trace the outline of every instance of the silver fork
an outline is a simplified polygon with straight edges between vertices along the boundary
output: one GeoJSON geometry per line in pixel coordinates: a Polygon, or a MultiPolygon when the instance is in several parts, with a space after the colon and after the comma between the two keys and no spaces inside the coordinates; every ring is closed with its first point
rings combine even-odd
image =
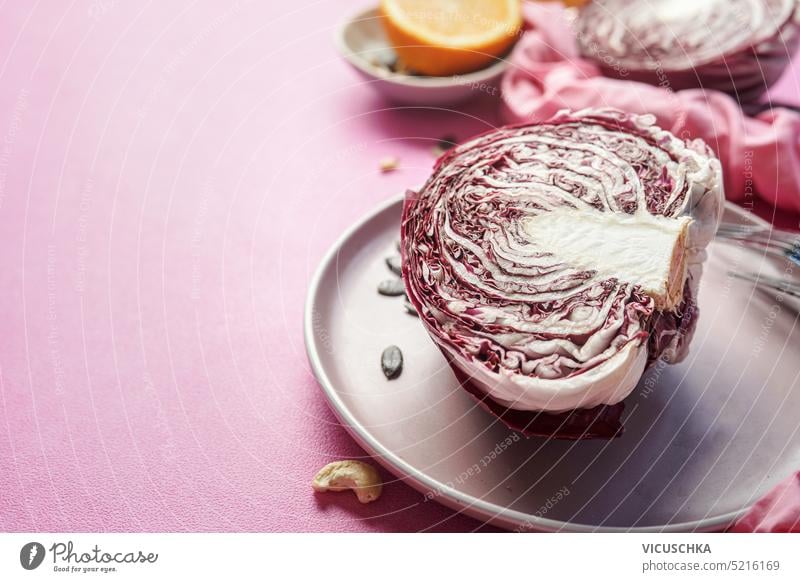
{"type": "Polygon", "coordinates": [[[800,285],[783,279],[750,273],[745,273],[733,271],[729,271],[728,274],[736,278],[755,283],[757,286],[773,290],[795,298],[800,298],[800,285]]]}
{"type": "Polygon", "coordinates": [[[717,238],[725,242],[734,242],[763,251],[766,255],[785,258],[800,266],[800,235],[786,230],[764,226],[744,225],[728,223],[722,223],[717,232],[717,238]]]}
{"type": "MultiPolygon", "coordinates": [[[[790,231],[764,226],[745,225],[729,223],[722,223],[717,232],[717,238],[724,242],[736,243],[760,250],[767,255],[787,259],[796,265],[800,266],[800,236],[790,231]]],[[[754,283],[761,287],[768,288],[795,298],[800,298],[800,284],[783,279],[759,274],[729,271],[731,276],[754,283]]]]}

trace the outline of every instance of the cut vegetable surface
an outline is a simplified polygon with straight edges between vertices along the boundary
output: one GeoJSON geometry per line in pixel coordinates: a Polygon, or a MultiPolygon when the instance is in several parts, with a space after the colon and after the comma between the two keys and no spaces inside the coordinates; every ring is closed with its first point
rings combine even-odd
{"type": "Polygon", "coordinates": [[[408,294],[428,331],[468,389],[484,406],[525,433],[571,438],[609,437],[619,433],[619,403],[631,393],[647,366],[658,358],[676,362],[685,355],[697,315],[695,299],[706,248],[719,224],[723,199],[719,162],[703,142],[686,142],[655,126],[652,118],[605,109],[559,114],[542,124],[502,128],[456,147],[442,158],[421,191],[407,193],[402,225],[403,274],[408,294]]]}

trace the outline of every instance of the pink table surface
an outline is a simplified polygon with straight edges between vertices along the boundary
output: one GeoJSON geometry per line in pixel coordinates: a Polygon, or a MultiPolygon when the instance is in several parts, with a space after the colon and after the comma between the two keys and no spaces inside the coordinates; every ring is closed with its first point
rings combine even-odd
{"type": "Polygon", "coordinates": [[[344,229],[378,203],[425,179],[432,165],[431,147],[442,135],[465,137],[498,124],[492,96],[455,111],[391,108],[358,79],[336,55],[331,38],[337,21],[364,3],[337,1],[273,2],[54,0],[0,3],[0,318],[0,531],[472,531],[481,524],[428,501],[401,482],[389,480],[382,501],[363,507],[350,495],[313,496],[309,479],[329,460],[364,455],[335,420],[308,367],[301,335],[306,287],[322,255],[344,229]],[[391,154],[402,161],[396,173],[380,174],[377,160],[391,154]]]}

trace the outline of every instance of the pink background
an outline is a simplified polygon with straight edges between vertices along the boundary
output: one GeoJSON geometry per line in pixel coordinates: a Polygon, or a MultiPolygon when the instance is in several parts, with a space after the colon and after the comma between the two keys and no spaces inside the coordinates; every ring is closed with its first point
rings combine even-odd
{"type": "MultiPolygon", "coordinates": [[[[330,460],[364,455],[335,420],[309,370],[302,341],[302,309],[308,282],[324,252],[347,226],[382,201],[423,180],[433,164],[432,145],[444,135],[462,138],[497,125],[496,102],[490,95],[457,111],[392,108],[369,89],[336,55],[331,38],[337,22],[364,2],[327,1],[261,2],[92,0],[21,2],[0,3],[0,314],[0,525],[1,531],[471,531],[481,524],[428,501],[401,482],[388,481],[382,501],[363,507],[350,495],[313,496],[309,485],[315,471],[330,460]],[[401,159],[397,172],[381,175],[377,162],[389,154],[401,159]]],[[[779,88],[774,97],[792,99],[779,88]]]]}

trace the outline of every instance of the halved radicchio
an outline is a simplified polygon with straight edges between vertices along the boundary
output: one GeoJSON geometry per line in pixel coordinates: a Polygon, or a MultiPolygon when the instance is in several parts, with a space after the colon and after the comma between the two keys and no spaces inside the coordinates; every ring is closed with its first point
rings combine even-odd
{"type": "Polygon", "coordinates": [[[597,62],[607,76],[629,79],[678,90],[699,87],[723,91],[738,97],[742,102],[753,100],[778,80],[798,47],[800,39],[800,2],[796,0],[594,0],[581,10],[576,22],[578,43],[583,56],[597,62]]]}
{"type": "Polygon", "coordinates": [[[714,235],[720,219],[723,199],[720,163],[702,141],[685,142],[655,126],[651,116],[636,116],[604,108],[573,113],[561,112],[542,124],[508,127],[487,133],[449,151],[438,161],[432,175],[419,192],[407,192],[402,221],[403,274],[408,294],[427,330],[464,386],[481,404],[513,428],[526,434],[571,438],[609,438],[621,433],[622,400],[631,393],[647,366],[659,358],[672,363],[684,358],[696,319],[695,299],[706,247],[714,235]]]}

